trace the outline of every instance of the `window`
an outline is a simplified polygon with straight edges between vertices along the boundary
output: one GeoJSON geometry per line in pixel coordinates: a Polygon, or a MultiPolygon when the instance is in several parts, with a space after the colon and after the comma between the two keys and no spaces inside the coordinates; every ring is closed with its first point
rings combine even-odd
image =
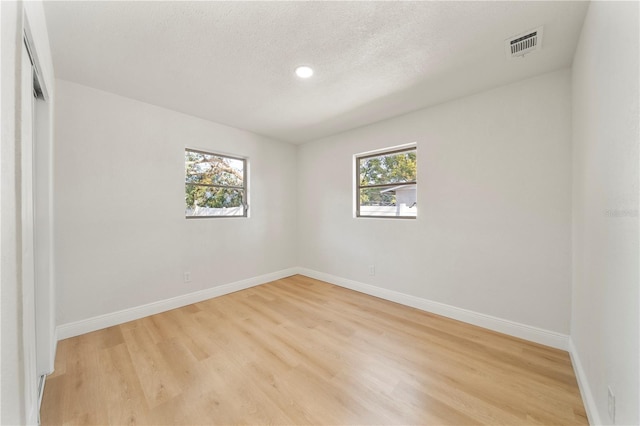
{"type": "Polygon", "coordinates": [[[185,192],[186,208],[185,213],[187,218],[247,216],[248,207],[247,180],[247,163],[246,159],[194,150],[185,149],[185,192]]]}
{"type": "Polygon", "coordinates": [[[416,146],[408,148],[397,149],[371,154],[356,155],[355,159],[356,181],[356,217],[414,218],[417,216],[417,178],[416,146]]]}

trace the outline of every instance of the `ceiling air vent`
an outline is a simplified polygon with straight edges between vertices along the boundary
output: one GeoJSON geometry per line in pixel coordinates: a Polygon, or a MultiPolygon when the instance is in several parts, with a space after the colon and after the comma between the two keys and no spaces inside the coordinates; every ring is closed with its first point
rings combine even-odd
{"type": "Polygon", "coordinates": [[[505,45],[507,58],[511,58],[522,57],[527,54],[541,49],[543,28],[542,26],[533,30],[517,35],[506,40],[505,45]]]}

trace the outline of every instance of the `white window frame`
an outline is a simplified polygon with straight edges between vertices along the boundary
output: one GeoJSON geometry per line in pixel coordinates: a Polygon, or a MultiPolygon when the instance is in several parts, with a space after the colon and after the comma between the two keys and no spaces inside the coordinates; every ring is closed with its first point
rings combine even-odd
{"type": "Polygon", "coordinates": [[[186,181],[187,174],[186,165],[184,174],[185,194],[187,185],[193,185],[205,187],[234,189],[242,191],[242,199],[243,215],[188,215],[185,204],[185,219],[192,219],[217,218],[244,218],[248,217],[249,205],[248,166],[248,158],[232,155],[202,150],[203,149],[185,147],[185,153],[190,152],[219,157],[225,159],[229,159],[241,161],[243,165],[243,186],[190,183],[186,181]]]}
{"type": "Polygon", "coordinates": [[[361,212],[360,193],[362,189],[371,188],[394,188],[414,185],[416,190],[416,206],[417,204],[417,167],[416,170],[416,178],[414,181],[377,184],[373,185],[361,185],[360,178],[360,161],[364,159],[409,152],[415,152],[417,162],[417,146],[414,142],[413,144],[392,147],[380,150],[372,151],[354,155],[354,169],[355,173],[354,196],[354,214],[356,218],[400,219],[417,219],[417,210],[415,215],[385,215],[363,214],[361,212]]]}

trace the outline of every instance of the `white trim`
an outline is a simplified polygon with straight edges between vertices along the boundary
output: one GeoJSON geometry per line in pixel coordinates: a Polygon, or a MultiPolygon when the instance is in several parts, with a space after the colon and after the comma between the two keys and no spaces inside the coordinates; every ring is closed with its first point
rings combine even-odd
{"type": "Polygon", "coordinates": [[[351,280],[301,267],[295,267],[183,295],[75,322],[60,325],[56,328],[57,340],[61,340],[134,320],[248,288],[296,274],[304,275],[363,293],[471,324],[502,333],[559,349],[569,350],[569,336],[559,333],[449,305],[351,280]]]}
{"type": "Polygon", "coordinates": [[[569,350],[569,336],[567,335],[492,316],[426,299],[378,287],[305,268],[297,268],[300,274],[324,281],[370,295],[464,322],[509,335],[562,350],[569,350]]]}
{"type": "Polygon", "coordinates": [[[43,399],[44,389],[46,382],[47,375],[41,375],[38,390],[38,394],[37,415],[37,425],[41,425],[40,413],[41,409],[42,399],[43,399]]]}
{"type": "Polygon", "coordinates": [[[53,332],[52,337],[53,335],[52,350],[52,366],[51,370],[47,375],[47,376],[54,373],[55,371],[55,360],[57,353],[57,348],[59,339],[58,338],[58,331],[57,327],[54,326],[53,332]]]}
{"type": "Polygon", "coordinates": [[[581,395],[589,422],[592,425],[599,425],[603,424],[600,417],[593,393],[590,388],[587,377],[581,363],[577,350],[571,337],[569,337],[569,352],[581,395]]]}
{"type": "Polygon", "coordinates": [[[39,414],[38,405],[37,403],[32,406],[32,407],[29,414],[28,415],[27,423],[25,424],[29,425],[38,426],[39,424],[38,420],[39,414]]]}
{"type": "Polygon", "coordinates": [[[60,340],[76,336],[152,315],[224,295],[296,274],[297,268],[290,268],[279,271],[199,291],[182,295],[176,297],[147,304],[70,323],[59,325],[56,330],[57,338],[60,340]]]}

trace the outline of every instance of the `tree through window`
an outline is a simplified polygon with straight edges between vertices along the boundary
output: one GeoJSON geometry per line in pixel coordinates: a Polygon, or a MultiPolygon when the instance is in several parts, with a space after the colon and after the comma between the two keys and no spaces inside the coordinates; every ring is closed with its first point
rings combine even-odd
{"type": "Polygon", "coordinates": [[[413,218],[417,217],[417,168],[416,147],[406,148],[356,156],[357,187],[356,192],[356,217],[380,217],[413,218]]]}
{"type": "Polygon", "coordinates": [[[185,194],[186,208],[185,213],[187,218],[200,217],[212,217],[247,216],[248,207],[247,192],[247,174],[246,159],[194,150],[185,149],[185,194]]]}

